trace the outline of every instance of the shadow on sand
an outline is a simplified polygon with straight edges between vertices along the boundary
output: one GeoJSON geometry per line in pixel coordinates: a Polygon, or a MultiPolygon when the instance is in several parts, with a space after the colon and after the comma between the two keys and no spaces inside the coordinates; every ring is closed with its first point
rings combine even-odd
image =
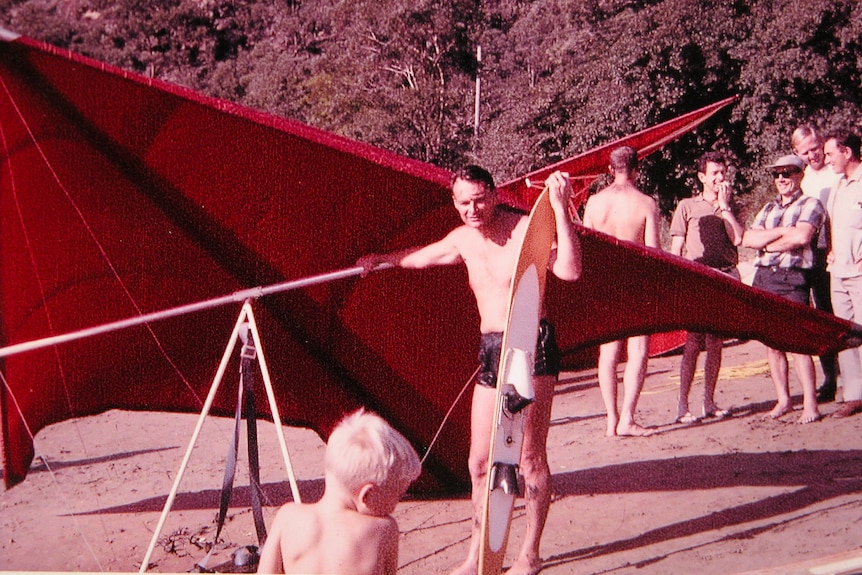
{"type": "MultiPolygon", "coordinates": [[[[862,492],[862,450],[824,451],[804,450],[797,452],[737,453],[717,455],[698,455],[660,460],[642,461],[558,474],[553,477],[554,490],[558,497],[584,495],[703,490],[745,486],[786,487],[794,490],[684,521],[656,528],[634,537],[575,550],[547,558],[546,565],[560,565],[580,559],[611,554],[757,521],[767,520],[842,496],[862,492]]],[[[784,521],[779,520],[767,525],[732,534],[732,539],[749,537],[763,530],[773,529],[784,521]]]]}

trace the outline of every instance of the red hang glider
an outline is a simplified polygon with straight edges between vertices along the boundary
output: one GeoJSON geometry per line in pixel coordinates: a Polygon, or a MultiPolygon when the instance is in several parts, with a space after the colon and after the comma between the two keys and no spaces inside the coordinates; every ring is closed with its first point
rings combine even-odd
{"type": "MultiPolygon", "coordinates": [[[[32,40],[4,34],[0,52],[0,345],[10,346],[262,286],[350,267],[359,255],[432,241],[458,223],[447,189],[450,173],[373,147],[117,69],[32,40]]],[[[255,311],[284,422],[314,429],[324,438],[343,414],[361,405],[377,411],[407,436],[422,455],[474,367],[478,319],[462,268],[449,267],[417,272],[387,269],[363,279],[339,281],[259,298],[255,311]]],[[[24,479],[33,457],[33,435],[51,423],[113,409],[199,412],[240,309],[240,302],[191,314],[0,358],[4,479],[7,487],[24,479]]],[[[750,289],[666,253],[632,246],[584,229],[585,275],[573,284],[550,283],[548,298],[566,352],[628,334],[694,328],[759,339],[779,347],[812,353],[858,343],[859,327],[750,289]]],[[[461,401],[442,430],[417,489],[427,491],[457,490],[467,485],[468,402],[461,401]]],[[[548,168],[568,170],[586,183],[604,171],[611,146],[628,142],[645,155],[694,127],[727,104],[726,100],[548,168]]],[[[511,204],[527,207],[536,195],[521,179],[501,186],[511,204]]],[[[217,396],[211,412],[231,416],[236,399],[228,391],[217,396]]],[[[270,413],[262,396],[258,412],[270,413]]]]}

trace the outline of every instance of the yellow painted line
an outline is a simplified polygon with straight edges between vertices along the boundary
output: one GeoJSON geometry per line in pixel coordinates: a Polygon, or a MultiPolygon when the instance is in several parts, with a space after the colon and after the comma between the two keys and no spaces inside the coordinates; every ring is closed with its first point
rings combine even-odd
{"type": "MultiPolygon", "coordinates": [[[[734,366],[729,366],[720,368],[718,377],[719,382],[724,381],[747,378],[762,375],[768,375],[769,371],[768,363],[766,359],[762,359],[734,366]]],[[[679,387],[679,373],[677,369],[675,375],[669,375],[666,382],[655,385],[649,385],[644,387],[642,394],[654,394],[663,393],[669,391],[676,391],[679,387]]],[[[702,385],[704,380],[704,369],[697,369],[691,386],[702,385]]]]}

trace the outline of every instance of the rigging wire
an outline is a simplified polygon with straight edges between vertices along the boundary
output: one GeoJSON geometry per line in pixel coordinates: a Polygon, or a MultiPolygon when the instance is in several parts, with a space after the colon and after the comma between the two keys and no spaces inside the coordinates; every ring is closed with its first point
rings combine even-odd
{"type": "MultiPolygon", "coordinates": [[[[84,543],[90,555],[95,562],[99,571],[103,573],[104,569],[79,520],[76,513],[67,513],[72,519],[75,525],[75,530],[84,543]]],[[[10,397],[14,406],[26,429],[29,437],[32,439],[34,435],[26,421],[23,413],[15,395],[12,391],[2,370],[0,370],[0,378],[10,397]]],[[[59,488],[61,483],[50,464],[48,458],[41,454],[38,445],[34,442],[34,450],[37,456],[44,465],[50,476],[53,483],[59,488]]],[[[108,538],[108,531],[101,514],[99,514],[102,527],[107,540],[108,538]]],[[[83,440],[77,427],[78,434],[83,446],[83,440]]],[[[98,492],[95,489],[97,499],[99,498],[98,492]]],[[[64,501],[69,501],[64,497],[64,501]]]]}
{"type": "Polygon", "coordinates": [[[429,456],[432,448],[435,444],[445,425],[448,421],[451,414],[470,384],[474,379],[481,368],[480,365],[467,380],[458,395],[454,400],[438,427],[423,456],[419,462],[424,465],[424,463],[429,456]]]}
{"type": "MultiPolygon", "coordinates": [[[[42,159],[46,168],[72,207],[100,254],[103,260],[138,315],[144,315],[139,305],[122,279],[83,213],[62,181],[36,136],[4,79],[0,76],[0,85],[27,134],[34,148],[42,159]]],[[[42,279],[27,229],[26,220],[19,202],[12,164],[12,156],[9,148],[5,129],[0,124],[0,134],[7,162],[10,186],[23,236],[45,315],[49,333],[55,333],[42,279]]],[[[145,325],[159,351],[195,399],[199,406],[203,406],[203,401],[176,364],[171,358],[149,324],[145,325]]],[[[52,346],[70,417],[74,417],[76,413],[68,386],[68,379],[61,360],[58,347],[52,346]]],[[[1,372],[4,387],[15,404],[18,415],[35,449],[35,437],[26,419],[11,385],[1,372]]],[[[101,563],[79,521],[75,518],[76,531],[101,571],[103,570],[101,563]]],[[[87,447],[76,421],[74,427],[84,453],[88,453],[87,447]]],[[[47,458],[41,457],[58,487],[60,482],[48,466],[47,458]]],[[[102,515],[98,514],[106,540],[108,530],[102,515]]],[[[100,494],[94,488],[93,493],[96,499],[100,500],[100,494]]],[[[223,428],[216,421],[215,425],[219,429],[223,428]]]]}
{"type": "MultiPolygon", "coordinates": [[[[122,279],[119,273],[81,210],[60,178],[35,135],[4,81],[0,78],[4,90],[17,115],[44,164],[72,207],[117,283],[125,294],[136,313],[140,316],[144,315],[138,303],[122,279]]],[[[149,324],[144,324],[162,355],[175,372],[198,403],[199,407],[203,406],[203,400],[197,393],[176,364],[171,358],[149,324]]],[[[42,293],[42,300],[47,314],[47,303],[42,293]]]]}
{"type": "MultiPolygon", "coordinates": [[[[0,122],[0,141],[7,159],[9,180],[10,187],[30,263],[39,291],[40,299],[44,303],[46,299],[44,285],[34,254],[29,234],[26,227],[16,187],[14,171],[12,167],[12,159],[3,125],[0,122]]],[[[34,447],[34,452],[37,448],[34,435],[21,408],[15,393],[0,369],[0,377],[3,381],[3,386],[14,405],[20,419],[34,447]]],[[[64,392],[67,406],[70,416],[74,417],[75,412],[68,386],[68,381],[58,350],[54,346],[53,353],[64,392]]],[[[101,572],[102,566],[86,534],[81,528],[77,517],[75,517],[76,530],[101,572]]],[[[40,455],[41,459],[54,482],[59,486],[60,483],[49,464],[47,458],[40,455]]],[[[49,332],[54,334],[54,328],[50,311],[47,306],[43,306],[49,332]]],[[[88,454],[87,448],[79,427],[75,425],[75,431],[84,453],[88,454]]],[[[12,99],[5,82],[0,78],[4,90],[11,101],[12,99]]],[[[107,527],[100,516],[103,532],[107,535],[107,527]]],[[[100,499],[97,491],[96,498],[100,499]]]]}
{"type": "MultiPolygon", "coordinates": [[[[42,302],[49,333],[55,333],[50,309],[45,305],[46,299],[44,284],[36,260],[20,203],[15,180],[15,174],[12,168],[12,158],[9,148],[4,127],[0,123],[0,137],[7,160],[10,187],[26,250],[39,292],[40,299],[42,302]]],[[[75,411],[72,401],[65,372],[56,347],[53,347],[54,355],[65,395],[68,410],[70,417],[74,417],[75,411]]],[[[11,96],[4,81],[0,78],[4,89],[11,102],[11,96]]],[[[13,390],[9,389],[10,395],[13,390]]],[[[21,416],[23,422],[23,413],[21,416]]]]}

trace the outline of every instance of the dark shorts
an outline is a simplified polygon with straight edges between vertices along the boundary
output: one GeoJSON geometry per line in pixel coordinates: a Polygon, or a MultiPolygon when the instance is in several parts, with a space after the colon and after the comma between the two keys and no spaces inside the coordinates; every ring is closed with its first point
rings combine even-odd
{"type": "MultiPolygon", "coordinates": [[[[557,376],[560,370],[561,354],[555,338],[554,328],[547,320],[542,319],[540,323],[533,374],[557,376]]],[[[499,368],[503,333],[497,333],[482,334],[478,359],[480,363],[480,367],[477,377],[477,384],[490,388],[496,388],[498,366],[499,368]]]]}
{"type": "Polygon", "coordinates": [[[763,267],[757,267],[752,283],[752,287],[760,288],[795,302],[805,305],[810,305],[810,270],[795,268],[763,267]]]}

